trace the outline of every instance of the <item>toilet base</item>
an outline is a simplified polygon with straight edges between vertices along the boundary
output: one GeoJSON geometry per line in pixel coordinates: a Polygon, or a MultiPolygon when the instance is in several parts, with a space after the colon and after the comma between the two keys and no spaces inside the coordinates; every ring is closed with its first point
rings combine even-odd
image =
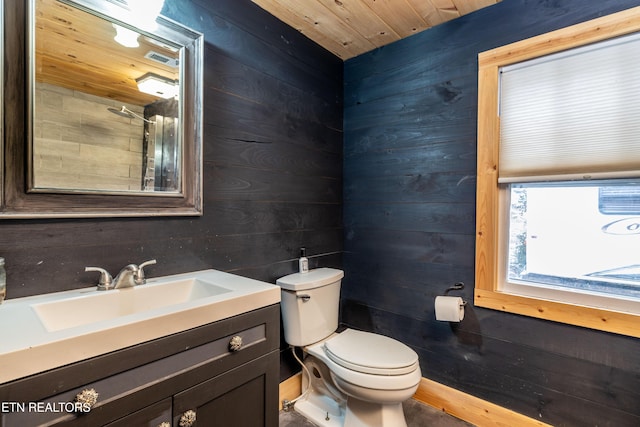
{"type": "Polygon", "coordinates": [[[342,393],[337,389],[325,364],[321,362],[312,356],[308,356],[303,362],[311,375],[311,379],[303,370],[302,387],[304,391],[310,382],[308,393],[294,404],[294,410],[315,424],[325,427],[407,427],[403,409],[402,403],[380,403],[363,401],[342,393]]]}
{"type": "Polygon", "coordinates": [[[344,422],[344,427],[369,427],[374,426],[387,427],[408,427],[405,418],[403,408],[401,403],[389,404],[379,404],[358,400],[349,396],[347,404],[347,409],[344,422]]]}
{"type": "Polygon", "coordinates": [[[310,394],[306,399],[298,401],[294,407],[296,411],[315,424],[330,427],[407,427],[403,409],[402,403],[381,405],[357,400],[350,397],[345,408],[338,408],[335,401],[326,396],[320,396],[316,394],[310,394]]]}
{"type": "Polygon", "coordinates": [[[343,427],[346,404],[346,396],[336,389],[331,381],[330,373],[327,367],[313,356],[305,357],[304,364],[307,370],[303,370],[302,381],[302,390],[308,390],[307,394],[295,403],[294,410],[316,424],[328,427],[343,427]],[[311,376],[307,375],[307,371],[311,376]]]}
{"type": "Polygon", "coordinates": [[[320,396],[314,393],[310,393],[306,398],[295,403],[294,410],[315,424],[330,427],[344,427],[344,412],[341,407],[339,409],[333,400],[326,396],[320,396]]]}

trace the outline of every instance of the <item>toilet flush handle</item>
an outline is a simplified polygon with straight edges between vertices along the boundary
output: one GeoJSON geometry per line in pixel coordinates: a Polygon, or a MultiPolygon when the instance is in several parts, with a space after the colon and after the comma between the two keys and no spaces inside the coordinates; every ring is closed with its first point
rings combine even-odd
{"type": "Polygon", "coordinates": [[[303,294],[301,295],[297,295],[297,298],[303,300],[303,302],[308,302],[311,298],[311,296],[307,294],[303,294]]]}

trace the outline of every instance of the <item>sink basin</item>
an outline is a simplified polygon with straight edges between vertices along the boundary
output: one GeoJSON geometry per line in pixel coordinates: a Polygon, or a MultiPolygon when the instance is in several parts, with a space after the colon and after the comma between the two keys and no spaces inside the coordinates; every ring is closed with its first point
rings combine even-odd
{"type": "Polygon", "coordinates": [[[231,292],[232,290],[195,278],[181,280],[106,291],[55,301],[31,304],[40,320],[48,331],[56,331],[152,310],[231,292]]]}

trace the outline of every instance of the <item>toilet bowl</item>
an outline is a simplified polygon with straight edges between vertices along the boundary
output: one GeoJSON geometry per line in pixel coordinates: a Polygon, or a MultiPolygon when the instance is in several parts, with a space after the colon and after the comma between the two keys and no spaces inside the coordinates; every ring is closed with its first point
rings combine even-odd
{"type": "Polygon", "coordinates": [[[416,390],[421,379],[421,374],[416,353],[404,344],[385,336],[349,329],[333,335],[328,339],[304,348],[306,356],[304,363],[309,373],[303,375],[303,389],[309,386],[309,393],[295,404],[295,409],[307,418],[321,425],[348,427],[378,426],[383,427],[405,427],[406,423],[402,407],[402,402],[412,397],[416,390]]]}
{"type": "Polygon", "coordinates": [[[349,329],[337,333],[337,310],[342,271],[325,268],[290,275],[277,280],[282,289],[282,308],[285,339],[289,344],[302,347],[305,354],[302,385],[305,392],[295,403],[295,410],[318,425],[332,427],[407,427],[401,403],[413,396],[421,379],[418,355],[408,346],[392,338],[373,333],[349,329]]]}

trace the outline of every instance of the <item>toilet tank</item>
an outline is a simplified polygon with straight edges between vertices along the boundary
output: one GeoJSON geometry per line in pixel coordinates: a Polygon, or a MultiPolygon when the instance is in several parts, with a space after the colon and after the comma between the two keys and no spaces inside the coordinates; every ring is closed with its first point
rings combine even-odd
{"type": "Polygon", "coordinates": [[[342,270],[327,268],[312,269],[305,273],[297,273],[288,275],[277,280],[277,284],[281,287],[281,307],[285,340],[289,345],[298,346],[306,346],[319,341],[331,335],[338,328],[339,306],[341,279],[345,276],[342,270]]]}

